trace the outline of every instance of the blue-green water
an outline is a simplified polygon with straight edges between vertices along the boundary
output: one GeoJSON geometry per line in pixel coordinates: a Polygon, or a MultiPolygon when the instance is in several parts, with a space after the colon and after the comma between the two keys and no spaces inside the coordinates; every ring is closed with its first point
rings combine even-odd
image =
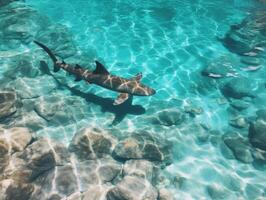
{"type": "MultiPolygon", "coordinates": [[[[225,46],[219,38],[223,38],[230,30],[231,25],[240,24],[247,16],[266,6],[255,1],[238,1],[166,0],[143,1],[97,0],[86,1],[82,0],[71,1],[67,0],[47,1],[27,0],[28,4],[46,19],[32,22],[40,24],[38,36],[29,37],[41,40],[58,51],[65,60],[70,62],[81,63],[91,69],[95,59],[102,61],[111,73],[128,78],[139,72],[143,73],[143,82],[156,90],[156,95],[148,97],[134,97],[133,106],[117,108],[110,103],[117,93],[95,86],[80,82],[76,83],[72,77],[60,72],[53,75],[64,85],[59,87],[52,76],[35,76],[33,71],[17,74],[4,84],[10,87],[14,86],[18,94],[22,97],[25,113],[22,118],[14,122],[11,126],[26,126],[34,130],[37,135],[50,137],[68,144],[77,130],[86,127],[97,127],[119,137],[124,137],[130,132],[146,130],[154,135],[165,139],[172,144],[171,149],[172,163],[161,170],[162,180],[157,182],[157,187],[164,187],[170,189],[176,199],[266,199],[266,186],[265,160],[258,165],[253,157],[244,163],[237,159],[225,145],[223,139],[224,135],[236,132],[244,138],[248,139],[248,122],[256,117],[256,111],[266,107],[265,78],[266,72],[265,67],[266,57],[263,53],[266,43],[255,45],[262,52],[252,64],[243,62],[243,57],[225,46]],[[240,77],[246,77],[252,81],[251,91],[256,93],[256,99],[247,97],[248,108],[241,111],[232,109],[230,102],[235,100],[223,94],[221,88],[228,81],[240,77]],[[217,66],[221,70],[231,68],[224,78],[216,79],[204,76],[200,73],[208,66],[217,66]],[[172,119],[157,123],[155,119],[162,111],[182,113],[180,121],[172,119]],[[246,124],[237,128],[229,124],[237,118],[244,118],[246,124]],[[69,34],[66,46],[55,31],[69,34]],[[190,108],[200,111],[194,116],[187,114],[190,108]],[[48,27],[45,23],[58,24],[59,28],[48,27]],[[251,66],[260,67],[255,71],[244,70],[251,66]],[[50,120],[44,120],[39,113],[47,115],[50,120]],[[33,102],[37,107],[38,112],[29,105],[33,102]],[[52,42],[62,45],[59,49],[52,42]],[[50,31],[51,35],[46,35],[41,33],[50,31]],[[90,95],[84,98],[88,92],[90,95]]],[[[20,55],[30,56],[34,54],[34,59],[28,60],[35,67],[40,60],[46,60],[51,68],[52,64],[47,55],[32,43],[24,42],[17,48],[17,43],[11,44],[1,46],[3,63],[0,73],[0,77],[5,81],[12,57],[20,55]]],[[[25,22],[24,27],[34,31],[34,26],[25,22]]]]}

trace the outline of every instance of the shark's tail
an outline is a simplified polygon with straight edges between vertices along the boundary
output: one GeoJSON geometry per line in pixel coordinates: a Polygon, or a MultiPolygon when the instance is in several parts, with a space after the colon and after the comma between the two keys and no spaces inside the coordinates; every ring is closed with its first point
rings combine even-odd
{"type": "Polygon", "coordinates": [[[48,47],[41,43],[37,41],[34,41],[34,43],[41,47],[50,57],[52,60],[54,64],[54,72],[58,72],[60,69],[60,67],[55,63],[57,63],[57,59],[56,57],[48,47]]]}

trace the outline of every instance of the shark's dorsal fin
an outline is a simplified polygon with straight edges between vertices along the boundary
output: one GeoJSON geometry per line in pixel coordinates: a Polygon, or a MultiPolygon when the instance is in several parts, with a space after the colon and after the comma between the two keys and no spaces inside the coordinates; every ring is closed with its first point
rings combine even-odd
{"type": "Polygon", "coordinates": [[[95,74],[109,74],[109,72],[107,70],[100,62],[96,61],[95,60],[96,65],[96,69],[92,72],[95,74]]]}
{"type": "Polygon", "coordinates": [[[119,94],[115,100],[113,104],[114,105],[119,105],[125,102],[130,96],[130,94],[126,93],[119,93],[119,94]]]}
{"type": "Polygon", "coordinates": [[[131,80],[136,80],[138,83],[142,78],[142,73],[140,73],[142,72],[138,73],[133,77],[132,76],[131,80]]]}

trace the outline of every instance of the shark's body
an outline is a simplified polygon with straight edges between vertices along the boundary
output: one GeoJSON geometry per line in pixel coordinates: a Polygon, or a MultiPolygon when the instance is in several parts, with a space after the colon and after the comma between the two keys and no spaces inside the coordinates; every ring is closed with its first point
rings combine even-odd
{"type": "Polygon", "coordinates": [[[54,63],[54,72],[58,72],[61,68],[68,72],[76,77],[76,81],[84,80],[89,83],[98,85],[107,89],[115,91],[120,93],[114,103],[114,105],[118,105],[123,103],[128,99],[130,95],[141,96],[150,96],[155,94],[155,90],[145,85],[140,83],[142,76],[141,72],[134,77],[130,79],[123,78],[115,75],[110,74],[102,64],[96,61],[96,70],[92,71],[85,69],[78,65],[73,65],[67,64],[63,62],[58,61],[54,54],[52,53],[50,49],[43,44],[36,41],[33,41],[38,45],[45,50],[50,57],[54,63]]]}

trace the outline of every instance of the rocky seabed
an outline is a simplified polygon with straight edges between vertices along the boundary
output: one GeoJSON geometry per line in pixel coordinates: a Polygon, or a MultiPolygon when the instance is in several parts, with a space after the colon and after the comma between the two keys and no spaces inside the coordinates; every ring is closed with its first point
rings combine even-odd
{"type": "MultiPolygon", "coordinates": [[[[196,187],[189,179],[180,175],[166,179],[163,175],[164,169],[173,164],[173,153],[180,150],[183,144],[170,142],[171,138],[162,137],[146,129],[126,132],[122,136],[108,129],[93,127],[82,128],[83,124],[72,131],[73,136],[70,142],[59,139],[65,133],[58,128],[52,139],[41,135],[43,129],[49,127],[52,133],[57,126],[66,126],[80,121],[85,117],[95,117],[90,111],[94,106],[85,99],[80,97],[85,95],[75,88],[67,86],[73,84],[63,75],[53,76],[47,67],[45,54],[30,42],[34,39],[49,44],[56,55],[69,62],[87,63],[92,64],[94,54],[88,55],[80,52],[74,43],[71,35],[66,27],[59,24],[55,24],[21,1],[4,1],[0,1],[0,61],[1,67],[0,72],[0,121],[1,125],[0,134],[0,200],[135,200],[170,200],[178,198],[178,194],[173,193],[177,188],[186,192],[187,188],[196,187]],[[59,92],[64,89],[68,91],[68,97],[59,92]]],[[[199,145],[208,143],[219,150],[226,160],[233,160],[246,166],[253,165],[257,170],[264,171],[266,160],[266,122],[265,95],[260,95],[257,90],[265,90],[265,81],[261,84],[243,76],[238,76],[230,66],[219,67],[222,57],[202,70],[203,78],[215,78],[216,82],[212,79],[208,79],[210,84],[220,91],[224,98],[217,100],[220,105],[228,105],[227,110],[231,118],[228,122],[228,130],[222,133],[213,129],[206,124],[195,124],[195,119],[204,113],[204,109],[196,105],[187,105],[182,109],[177,109],[177,103],[173,101],[174,106],[164,108],[158,111],[152,107],[147,113],[152,113],[145,121],[162,131],[176,130],[176,137],[181,140],[191,133],[195,133],[196,141],[199,145]],[[254,103],[260,105],[254,110],[254,103]]],[[[244,72],[263,70],[262,65],[265,54],[262,50],[265,46],[265,13],[258,12],[244,20],[242,24],[232,27],[223,40],[224,45],[231,47],[230,51],[241,55],[241,62],[252,64],[254,68],[245,68],[244,72]],[[243,29],[253,29],[257,31],[250,33],[247,38],[240,34],[243,29]],[[255,35],[254,43],[247,42],[255,35]],[[229,43],[235,44],[232,48],[229,43]]],[[[244,194],[251,199],[263,199],[266,195],[265,187],[260,183],[255,187],[249,185],[242,189],[232,182],[229,189],[219,185],[212,184],[206,185],[205,190],[211,199],[235,199],[244,194]]],[[[106,100],[105,105],[109,106],[110,100],[106,100]]],[[[153,104],[163,107],[161,102],[153,104]]],[[[182,158],[182,152],[176,154],[182,158]]]]}

